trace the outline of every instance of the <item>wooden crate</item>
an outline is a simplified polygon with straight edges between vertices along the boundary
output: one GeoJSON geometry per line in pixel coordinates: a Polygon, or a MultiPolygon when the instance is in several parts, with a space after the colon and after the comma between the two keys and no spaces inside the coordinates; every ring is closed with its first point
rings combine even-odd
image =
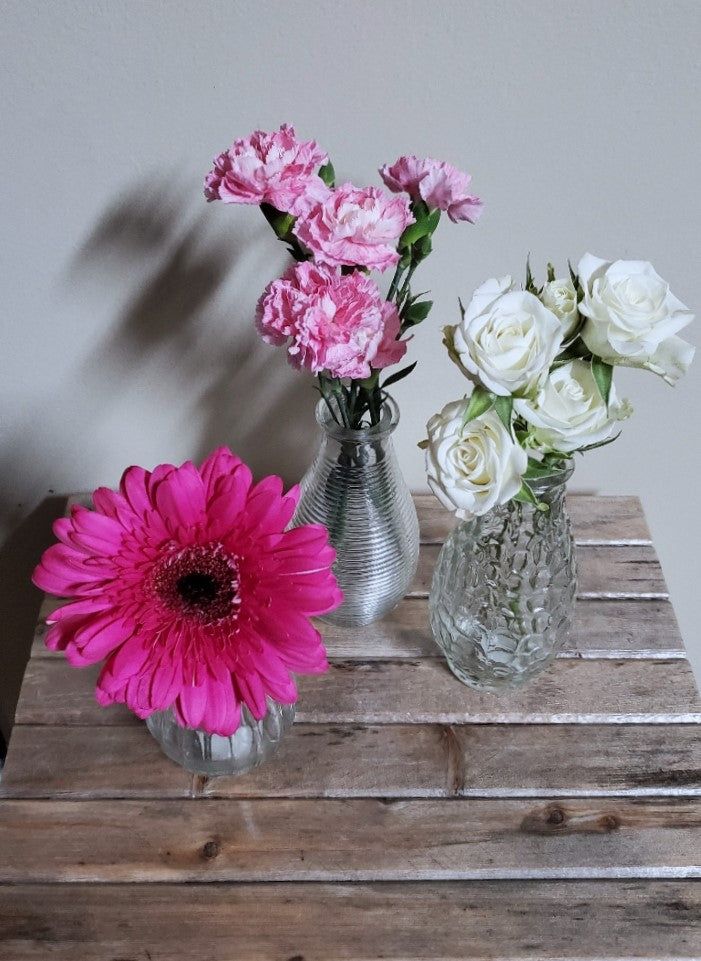
{"type": "Polygon", "coordinates": [[[362,629],[324,628],[332,664],[329,675],[301,679],[297,721],[274,761],[245,777],[212,779],[187,774],[163,756],[143,724],[118,705],[103,711],[93,700],[94,669],[76,671],[43,647],[40,622],[23,686],[0,792],[0,953],[1,961],[208,961],[456,961],[460,959],[654,959],[701,958],[701,892],[699,698],[639,502],[635,498],[574,496],[568,501],[579,552],[580,592],[572,640],[549,671],[520,691],[497,697],[472,691],[453,679],[430,636],[426,600],[432,565],[453,519],[427,497],[417,497],[422,533],[421,563],[411,593],[386,620],[362,629]]]}

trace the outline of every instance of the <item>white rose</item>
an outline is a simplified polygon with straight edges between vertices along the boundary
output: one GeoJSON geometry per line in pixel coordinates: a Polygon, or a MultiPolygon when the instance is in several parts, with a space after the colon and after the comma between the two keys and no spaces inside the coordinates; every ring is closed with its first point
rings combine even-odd
{"type": "Polygon", "coordinates": [[[581,336],[589,350],[609,363],[646,368],[663,377],[668,383],[673,384],[687,371],[694,354],[694,348],[675,334],[695,319],[693,313],[671,293],[668,285],[656,272],[650,263],[642,261],[619,261],[610,263],[586,253],[578,267],[579,278],[585,295],[579,306],[580,313],[587,318],[581,336]]]}
{"type": "Polygon", "coordinates": [[[606,440],[612,436],[616,423],[633,413],[627,401],[619,402],[613,385],[611,385],[608,410],[593,376],[590,363],[577,359],[562,365],[553,370],[533,400],[514,400],[514,410],[532,426],[531,435],[541,450],[570,453],[580,448],[606,440]]]}
{"type": "Polygon", "coordinates": [[[568,340],[579,324],[579,314],[577,304],[577,292],[570,278],[561,278],[545,283],[540,296],[542,301],[560,320],[563,332],[563,340],[568,340]]]}
{"type": "Polygon", "coordinates": [[[526,395],[533,392],[550,366],[562,343],[562,326],[557,316],[531,293],[515,289],[509,276],[503,278],[489,280],[476,290],[460,324],[445,331],[451,355],[470,379],[498,395],[507,396],[511,394],[526,395]]]}
{"type": "Polygon", "coordinates": [[[526,471],[528,458],[524,449],[518,445],[493,409],[462,426],[469,399],[447,404],[442,411],[431,418],[427,425],[426,468],[430,488],[444,506],[452,510],[462,519],[484,514],[497,505],[507,503],[522,487],[521,475],[526,471]]]}

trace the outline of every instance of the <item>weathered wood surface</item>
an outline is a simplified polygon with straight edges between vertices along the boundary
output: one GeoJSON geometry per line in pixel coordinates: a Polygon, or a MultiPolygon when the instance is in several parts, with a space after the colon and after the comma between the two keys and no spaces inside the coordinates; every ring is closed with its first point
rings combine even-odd
{"type": "MultiPolygon", "coordinates": [[[[580,543],[651,542],[651,537],[639,498],[631,496],[602,496],[574,492],[567,495],[567,507],[574,537],[580,543]]],[[[420,525],[422,543],[441,543],[456,523],[454,515],[442,507],[432,494],[414,494],[420,525]]],[[[91,495],[87,492],[71,495],[67,500],[67,511],[74,502],[91,507],[91,495]]]]}
{"type": "MultiPolygon", "coordinates": [[[[578,579],[578,598],[612,598],[647,597],[653,599],[664,599],[668,597],[667,588],[655,550],[651,545],[597,546],[585,545],[577,549],[578,579]]],[[[407,596],[426,598],[430,590],[432,576],[441,547],[438,543],[422,545],[416,577],[407,596]]]]}
{"type": "MultiPolygon", "coordinates": [[[[701,704],[687,660],[557,660],[552,667],[528,685],[497,697],[471,689],[457,682],[442,660],[426,658],[415,660],[381,661],[343,661],[331,663],[328,674],[299,678],[298,721],[329,724],[438,723],[459,724],[478,723],[537,724],[546,723],[701,723],[701,704]]],[[[28,666],[16,715],[17,724],[72,725],[136,725],[142,723],[121,704],[102,709],[92,696],[99,668],[69,669],[63,662],[51,659],[32,659],[28,666]]]]}
{"type": "Polygon", "coordinates": [[[279,881],[336,881],[603,878],[668,878],[701,877],[701,851],[697,842],[701,816],[701,801],[687,798],[526,800],[466,799],[442,800],[329,799],[297,800],[280,799],[212,800],[201,803],[177,800],[114,801],[6,800],[0,805],[0,829],[3,845],[0,882],[279,881]]]}
{"type": "MultiPolygon", "coordinates": [[[[649,658],[669,659],[686,655],[672,606],[668,600],[580,600],[576,606],[572,635],[558,655],[562,658],[580,657],[596,659],[649,658]]],[[[347,660],[390,659],[413,659],[421,657],[441,657],[442,653],[434,641],[430,629],[427,606],[423,599],[405,598],[385,619],[361,629],[320,623],[330,658],[347,660]]],[[[31,656],[64,659],[61,653],[47,650],[44,644],[46,626],[42,622],[37,629],[31,656]]]]}
{"type": "MultiPolygon", "coordinates": [[[[0,792],[0,961],[108,961],[209,961],[451,961],[455,959],[571,961],[701,958],[700,886],[684,878],[700,878],[701,708],[656,554],[637,498],[568,497],[579,557],[580,595],[572,638],[548,673],[520,691],[498,698],[466,689],[451,676],[430,636],[426,600],[433,562],[454,519],[429,497],[416,497],[424,547],[413,593],[383,622],[356,630],[322,626],[333,665],[327,676],[301,679],[298,720],[273,762],[242,778],[211,779],[189,775],[165,759],[140,722],[122,708],[99,709],[91,694],[97,670],[75,671],[42,646],[42,626],[35,637],[0,792]]],[[[42,618],[58,603],[45,600],[42,618]]]]}
{"type": "Polygon", "coordinates": [[[495,961],[582,961],[583,957],[600,961],[689,959],[701,956],[701,886],[691,881],[614,881],[390,883],[368,884],[64,885],[0,886],[0,961],[194,961],[466,961],[495,961]]]}
{"type": "Polygon", "coordinates": [[[20,798],[91,798],[264,797],[313,798],[378,797],[382,798],[628,796],[701,795],[701,740],[693,725],[485,725],[353,725],[295,724],[273,761],[246,776],[231,778],[194,777],[169,761],[144,726],[116,727],[17,727],[13,736],[5,779],[0,786],[0,796],[20,798]]]}

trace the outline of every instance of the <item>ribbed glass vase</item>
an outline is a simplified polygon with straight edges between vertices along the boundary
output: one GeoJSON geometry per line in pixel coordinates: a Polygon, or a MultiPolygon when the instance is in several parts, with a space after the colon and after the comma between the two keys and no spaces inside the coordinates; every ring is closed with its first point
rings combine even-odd
{"type": "Polygon", "coordinates": [[[328,528],[331,543],[338,553],[334,571],[345,597],[342,606],[322,619],[341,625],[363,625],[382,617],[392,609],[405,594],[415,575],[419,550],[418,520],[413,500],[399,468],[392,442],[392,434],[399,420],[398,408],[393,399],[387,396],[377,425],[357,430],[342,427],[335,421],[324,399],[317,404],[316,415],[321,431],[321,443],[314,461],[302,480],[302,494],[294,520],[295,524],[320,523],[328,528]]]}
{"type": "Polygon", "coordinates": [[[262,720],[255,720],[247,708],[242,706],[241,724],[234,734],[230,736],[211,734],[201,730],[180,727],[177,722],[172,710],[154,713],[146,719],[147,728],[160,745],[166,755],[188,771],[211,776],[244,774],[267,760],[278,750],[281,740],[294,721],[295,705],[282,705],[268,698],[268,712],[262,720]]]}
{"type": "Polygon", "coordinates": [[[562,649],[570,630],[576,591],[576,568],[574,546],[565,505],[566,483],[573,471],[569,468],[530,483],[538,499],[549,507],[544,511],[515,500],[480,517],[459,523],[443,546],[434,572],[429,601],[430,619],[435,640],[442,649],[452,672],[464,683],[480,690],[496,692],[516,687],[541,673],[562,649]]]}

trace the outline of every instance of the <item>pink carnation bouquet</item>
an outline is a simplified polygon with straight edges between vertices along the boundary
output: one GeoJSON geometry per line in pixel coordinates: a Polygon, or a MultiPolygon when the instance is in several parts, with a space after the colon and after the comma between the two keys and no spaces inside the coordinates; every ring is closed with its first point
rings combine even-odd
{"type": "Polygon", "coordinates": [[[298,697],[293,673],[321,673],[328,667],[322,638],[310,618],[336,609],[343,598],[331,569],[335,556],[323,525],[304,525],[288,529],[300,495],[297,487],[284,493],[281,478],[272,475],[254,484],[250,469],[226,448],[219,448],[199,468],[189,462],[178,467],[164,463],[151,472],[135,466],[125,471],[118,491],[100,487],[93,495],[94,510],[74,505],[70,515],[55,522],[54,530],[59,542],[46,550],[32,577],[38,588],[68,600],[48,617],[47,647],[64,653],[70,664],[80,667],[103,662],[95,693],[99,704],[124,703],[140,718],[171,709],[179,725],[227,737],[239,729],[243,705],[256,720],[265,717],[269,700],[292,705],[298,697]]]}
{"type": "Polygon", "coordinates": [[[412,372],[415,362],[381,379],[382,372],[404,359],[410,330],[429,316],[432,302],[412,293],[411,280],[418,266],[432,252],[432,239],[443,211],[453,221],[475,223],[483,210],[481,200],[469,192],[470,176],[445,162],[406,155],[379,170],[386,189],[373,186],[359,187],[347,182],[336,186],[333,164],[315,141],[299,141],[292,126],[284,124],[276,132],[255,131],[218,155],[204,181],[207,201],[258,205],[278,238],[286,244],[296,263],[266,287],[257,306],[257,328],[266,342],[286,348],[291,363],[312,373],[335,421],[354,430],[378,423],[386,388],[412,372]],[[369,273],[394,271],[385,295],[369,273]]]}

